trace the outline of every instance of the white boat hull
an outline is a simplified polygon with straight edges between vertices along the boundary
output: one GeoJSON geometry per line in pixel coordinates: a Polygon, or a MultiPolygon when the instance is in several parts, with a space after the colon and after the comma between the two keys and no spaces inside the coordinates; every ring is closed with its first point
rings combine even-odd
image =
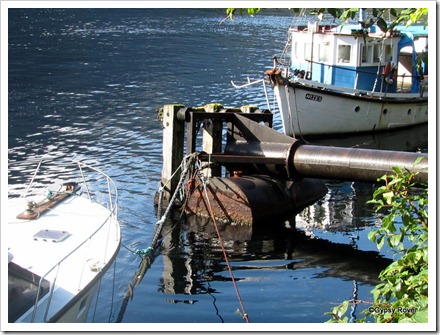
{"type": "Polygon", "coordinates": [[[371,96],[353,93],[337,92],[310,87],[297,83],[290,83],[286,80],[277,80],[274,85],[274,90],[282,120],[285,133],[290,136],[315,136],[331,134],[370,132],[405,127],[428,122],[428,97],[420,98],[420,94],[389,94],[384,97],[371,96]]]}
{"type": "MultiPolygon", "coordinates": [[[[87,196],[80,193],[81,189],[73,191],[53,191],[51,197],[37,197],[33,201],[33,196],[8,199],[8,218],[9,282],[9,323],[62,322],[74,323],[86,322],[91,304],[102,278],[114,261],[120,248],[121,233],[117,215],[117,191],[111,179],[105,175],[97,178],[104,183],[94,194],[94,200],[89,193],[90,187],[86,185],[86,176],[83,171],[89,166],[82,164],[83,189],[87,190],[87,196]],[[30,201],[35,204],[31,210],[27,209],[30,201]],[[57,197],[63,198],[57,202],[57,197]]],[[[96,177],[97,170],[90,175],[97,186],[96,177]]]]}

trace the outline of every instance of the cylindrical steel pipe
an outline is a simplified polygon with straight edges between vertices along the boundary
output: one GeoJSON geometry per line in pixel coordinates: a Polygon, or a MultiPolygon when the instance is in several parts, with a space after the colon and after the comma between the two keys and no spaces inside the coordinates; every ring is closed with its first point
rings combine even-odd
{"type": "Polygon", "coordinates": [[[290,159],[291,163],[295,170],[300,176],[311,177],[346,180],[355,180],[375,182],[380,177],[391,172],[393,167],[401,167],[418,173],[415,179],[419,182],[428,181],[428,155],[423,153],[402,152],[392,151],[351,148],[332,147],[308,145],[301,145],[295,151],[293,155],[290,159]],[[425,157],[418,165],[413,165],[418,157],[425,157]]]}
{"type": "Polygon", "coordinates": [[[304,177],[343,180],[376,182],[379,177],[393,172],[392,167],[401,167],[418,173],[415,179],[419,182],[428,182],[428,155],[424,153],[403,152],[367,149],[307,145],[296,142],[290,144],[284,143],[273,143],[250,142],[228,145],[224,152],[229,156],[228,162],[223,160],[224,165],[239,169],[243,165],[252,166],[257,172],[274,174],[287,173],[289,177],[297,179],[304,177]],[[417,165],[413,165],[419,156],[425,158],[417,165]]]}
{"type": "MultiPolygon", "coordinates": [[[[286,174],[286,167],[288,164],[287,158],[291,156],[292,143],[252,142],[241,142],[237,143],[233,142],[227,145],[224,152],[227,155],[235,155],[239,157],[248,157],[240,163],[247,165],[252,164],[255,170],[260,173],[267,173],[273,175],[286,174]],[[264,156],[264,163],[262,161],[264,156]]],[[[231,159],[229,163],[238,163],[236,159],[231,159]]],[[[234,165],[234,169],[240,169],[239,165],[234,165]]]]}

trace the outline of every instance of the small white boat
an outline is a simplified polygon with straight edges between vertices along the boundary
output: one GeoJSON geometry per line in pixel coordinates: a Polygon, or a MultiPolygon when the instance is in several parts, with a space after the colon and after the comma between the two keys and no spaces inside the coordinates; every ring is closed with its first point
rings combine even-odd
{"type": "Polygon", "coordinates": [[[114,182],[104,173],[82,162],[76,161],[63,162],[60,167],[52,162],[40,161],[24,196],[8,199],[8,226],[7,230],[8,252],[8,323],[57,322],[86,322],[88,311],[103,276],[115,259],[120,247],[121,235],[118,219],[118,195],[114,182]],[[59,184],[60,188],[45,189],[49,180],[54,180],[53,186],[59,184]]]}
{"type": "Polygon", "coordinates": [[[428,39],[428,30],[425,26],[400,27],[391,34],[383,34],[375,25],[367,30],[357,25],[345,25],[332,28],[311,24],[303,29],[289,28],[289,42],[284,50],[290,50],[290,59],[283,57],[281,67],[275,57],[276,68],[265,72],[273,86],[285,133],[290,136],[316,136],[332,134],[368,132],[399,128],[428,122],[427,64],[422,63],[418,68],[416,60],[421,53],[427,51],[428,39]]]}

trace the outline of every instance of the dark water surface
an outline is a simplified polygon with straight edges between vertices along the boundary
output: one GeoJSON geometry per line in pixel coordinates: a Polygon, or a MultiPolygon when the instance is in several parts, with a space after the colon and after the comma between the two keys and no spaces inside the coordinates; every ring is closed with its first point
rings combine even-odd
{"type": "MultiPolygon", "coordinates": [[[[76,154],[107,172],[115,181],[119,190],[123,243],[114,268],[105,276],[96,305],[89,317],[90,322],[111,323],[116,321],[128,285],[137,270],[141,258],[132,251],[148,247],[157,221],[153,202],[162,170],[162,125],[155,115],[157,107],[170,103],[198,106],[213,102],[221,102],[226,106],[257,105],[267,107],[261,86],[238,91],[229,82],[244,83],[247,77],[261,79],[264,71],[272,66],[272,56],[284,48],[288,28],[294,21],[286,12],[276,15],[269,13],[252,18],[239,16],[235,22],[219,23],[224,17],[224,10],[205,9],[9,9],[8,183],[10,192],[16,194],[23,190],[37,158],[47,155],[69,157],[76,154]]],[[[352,297],[354,282],[359,286],[358,299],[371,300],[370,291],[377,281],[377,274],[385,263],[375,252],[375,247],[366,236],[379,220],[366,202],[371,198],[375,185],[328,181],[329,192],[324,199],[297,217],[298,226],[307,234],[292,236],[288,230],[251,237],[245,235],[225,236],[224,240],[243,303],[252,323],[322,323],[329,319],[324,314],[341,302],[352,297]],[[290,258],[286,256],[293,243],[294,248],[290,258]]],[[[166,223],[163,247],[123,312],[122,323],[159,323],[164,325],[153,329],[148,325],[138,326],[138,330],[164,330],[172,327],[171,323],[245,323],[237,311],[240,306],[216,236],[187,222],[175,227],[171,221],[166,223]]],[[[427,150],[427,125],[413,129],[386,134],[321,141],[315,143],[401,150],[427,150]]],[[[276,115],[275,128],[280,128],[280,120],[276,115]]],[[[213,324],[210,330],[222,330],[213,324]]],[[[294,325],[282,330],[296,330],[294,325]]],[[[381,255],[391,256],[385,249],[381,255]]]]}

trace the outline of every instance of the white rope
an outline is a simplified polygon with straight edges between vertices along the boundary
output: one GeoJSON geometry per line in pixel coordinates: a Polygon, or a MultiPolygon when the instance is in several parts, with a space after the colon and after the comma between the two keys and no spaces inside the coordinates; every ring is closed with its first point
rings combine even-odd
{"type": "Polygon", "coordinates": [[[177,170],[173,174],[173,176],[180,167],[182,170],[181,176],[177,186],[162,217],[157,221],[156,226],[155,232],[153,237],[151,245],[155,246],[159,237],[163,225],[168,217],[168,216],[179,193],[184,181],[185,180],[192,162],[199,153],[195,152],[184,157],[181,164],[177,170]]]}

